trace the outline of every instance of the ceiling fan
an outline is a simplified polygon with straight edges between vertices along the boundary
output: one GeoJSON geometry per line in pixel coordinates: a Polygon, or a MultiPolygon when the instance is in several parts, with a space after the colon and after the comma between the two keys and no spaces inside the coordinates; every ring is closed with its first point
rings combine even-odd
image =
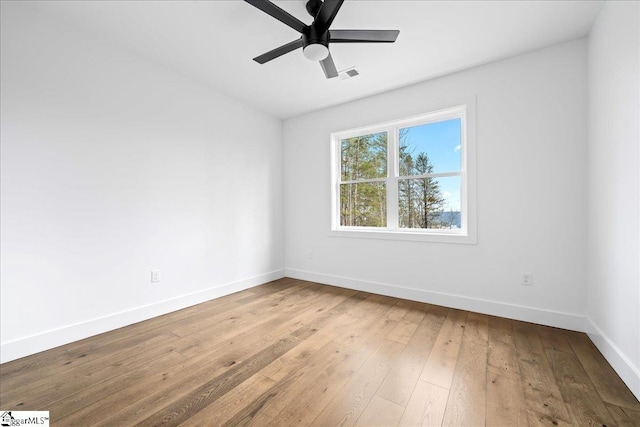
{"type": "Polygon", "coordinates": [[[394,43],[399,33],[399,30],[364,30],[360,29],[348,30],[333,30],[329,29],[344,0],[308,0],[306,4],[306,10],[315,19],[309,26],[268,0],[245,0],[245,1],[292,28],[301,34],[300,38],[274,49],[255,58],[256,62],[263,64],[301,47],[305,57],[313,61],[319,61],[327,79],[339,76],[336,67],[329,51],[329,43],[394,43]]]}

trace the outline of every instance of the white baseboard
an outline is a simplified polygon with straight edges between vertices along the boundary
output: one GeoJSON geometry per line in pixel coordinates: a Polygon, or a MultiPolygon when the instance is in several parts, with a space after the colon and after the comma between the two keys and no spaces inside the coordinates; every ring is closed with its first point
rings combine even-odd
{"type": "Polygon", "coordinates": [[[0,364],[56,347],[135,323],[146,320],[240,291],[274,280],[284,277],[284,270],[279,270],[214,287],[201,291],[177,297],[98,318],[93,319],[0,344],[0,364]]]}
{"type": "Polygon", "coordinates": [[[585,316],[501,302],[452,294],[423,290],[382,283],[368,281],[293,269],[285,269],[285,275],[292,278],[310,281],[378,294],[465,310],[560,328],[583,332],[585,327],[585,316]]]}
{"type": "Polygon", "coordinates": [[[640,369],[634,365],[597,325],[588,316],[586,322],[587,334],[591,340],[609,363],[629,388],[635,396],[640,400],[640,369]]]}

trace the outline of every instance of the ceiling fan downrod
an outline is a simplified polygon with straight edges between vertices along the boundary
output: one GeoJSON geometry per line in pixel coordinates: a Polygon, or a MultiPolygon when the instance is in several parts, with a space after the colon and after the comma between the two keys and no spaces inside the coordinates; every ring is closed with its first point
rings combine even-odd
{"type": "Polygon", "coordinates": [[[321,7],[323,2],[322,0],[309,0],[306,4],[306,9],[309,14],[315,19],[315,18],[321,7]]]}

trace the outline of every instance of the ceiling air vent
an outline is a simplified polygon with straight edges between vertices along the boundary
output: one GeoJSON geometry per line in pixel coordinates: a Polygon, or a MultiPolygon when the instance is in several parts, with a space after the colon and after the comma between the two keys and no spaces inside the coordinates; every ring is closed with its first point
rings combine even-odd
{"type": "Polygon", "coordinates": [[[353,68],[346,69],[338,72],[339,77],[344,80],[353,77],[360,75],[356,67],[351,67],[353,68]]]}

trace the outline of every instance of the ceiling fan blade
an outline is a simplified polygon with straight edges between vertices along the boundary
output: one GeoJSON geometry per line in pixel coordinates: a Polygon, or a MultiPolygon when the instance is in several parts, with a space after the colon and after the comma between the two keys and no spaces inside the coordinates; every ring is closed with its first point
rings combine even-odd
{"type": "Polygon", "coordinates": [[[320,64],[327,79],[333,78],[338,76],[338,73],[334,62],[330,53],[329,54],[324,60],[320,61],[320,64]]]}
{"type": "Polygon", "coordinates": [[[291,42],[274,49],[253,59],[258,63],[263,64],[274,59],[292,51],[303,46],[302,38],[300,38],[291,42]]]}
{"type": "Polygon", "coordinates": [[[330,43],[372,43],[385,42],[390,43],[395,42],[399,34],[399,30],[330,30],[330,43]]]}
{"type": "Polygon", "coordinates": [[[295,30],[300,33],[302,33],[306,26],[304,23],[293,16],[279,7],[272,3],[268,0],[244,0],[248,3],[261,10],[271,16],[287,25],[295,30]]]}
{"type": "Polygon", "coordinates": [[[319,32],[322,33],[327,30],[328,30],[344,1],[345,0],[324,0],[322,5],[319,10],[315,20],[314,21],[314,25],[319,32]]]}

